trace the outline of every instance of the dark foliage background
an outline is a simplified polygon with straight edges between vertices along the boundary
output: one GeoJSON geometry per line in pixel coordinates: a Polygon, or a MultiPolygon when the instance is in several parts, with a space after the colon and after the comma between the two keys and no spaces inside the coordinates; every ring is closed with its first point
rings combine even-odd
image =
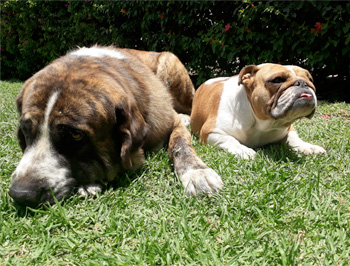
{"type": "Polygon", "coordinates": [[[297,64],[310,70],[315,78],[318,92],[321,97],[333,100],[349,100],[350,52],[350,2],[344,1],[165,1],[11,1],[1,1],[1,79],[17,79],[24,80],[57,57],[78,46],[89,46],[94,44],[107,45],[113,44],[122,47],[160,51],[167,50],[173,52],[184,62],[197,86],[209,78],[216,76],[237,74],[242,67],[248,64],[257,64],[265,62],[271,62],[287,64],[297,64]]]}

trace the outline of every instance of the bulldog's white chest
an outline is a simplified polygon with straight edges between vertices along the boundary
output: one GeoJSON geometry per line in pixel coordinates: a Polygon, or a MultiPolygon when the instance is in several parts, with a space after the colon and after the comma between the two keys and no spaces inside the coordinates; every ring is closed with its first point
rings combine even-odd
{"type": "Polygon", "coordinates": [[[288,134],[288,128],[281,126],[280,123],[273,120],[260,120],[254,113],[243,86],[238,86],[238,80],[236,76],[224,82],[224,87],[219,106],[216,123],[216,127],[213,131],[214,135],[216,133],[225,134],[231,136],[247,147],[253,148],[282,140],[288,134]]]}

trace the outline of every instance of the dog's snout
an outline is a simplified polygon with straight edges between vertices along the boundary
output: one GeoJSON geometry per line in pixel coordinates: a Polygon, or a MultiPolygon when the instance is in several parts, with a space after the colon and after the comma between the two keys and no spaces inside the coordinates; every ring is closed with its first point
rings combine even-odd
{"type": "Polygon", "coordinates": [[[292,85],[296,86],[301,87],[307,87],[307,83],[303,80],[298,80],[292,85]]]}
{"type": "Polygon", "coordinates": [[[31,184],[24,185],[22,184],[13,184],[10,189],[9,193],[12,198],[19,204],[23,206],[27,206],[34,207],[38,206],[41,202],[41,198],[43,194],[43,189],[40,188],[35,185],[31,184]]]}

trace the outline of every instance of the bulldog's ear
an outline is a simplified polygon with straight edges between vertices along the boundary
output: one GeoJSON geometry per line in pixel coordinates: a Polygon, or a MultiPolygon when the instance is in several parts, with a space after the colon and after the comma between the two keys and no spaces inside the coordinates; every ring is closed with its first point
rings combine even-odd
{"type": "Polygon", "coordinates": [[[239,78],[238,85],[242,85],[241,84],[248,86],[250,85],[252,81],[251,77],[255,75],[255,73],[260,69],[255,65],[248,65],[241,70],[239,74],[239,78]]]}
{"type": "Polygon", "coordinates": [[[116,141],[120,147],[120,154],[122,165],[125,169],[135,169],[139,167],[144,161],[144,157],[142,147],[146,136],[148,132],[149,128],[140,112],[136,106],[131,107],[124,102],[120,102],[115,109],[117,122],[116,123],[116,141]]]}

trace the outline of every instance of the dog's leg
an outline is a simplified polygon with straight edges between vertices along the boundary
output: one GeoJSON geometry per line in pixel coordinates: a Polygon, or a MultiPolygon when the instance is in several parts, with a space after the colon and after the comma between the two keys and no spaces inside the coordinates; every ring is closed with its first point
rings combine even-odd
{"type": "Polygon", "coordinates": [[[226,134],[226,133],[217,132],[213,132],[209,134],[208,133],[207,142],[207,143],[228,151],[232,154],[236,155],[243,159],[252,159],[255,157],[256,153],[254,150],[246,146],[241,144],[238,140],[231,136],[226,134]]]}
{"type": "Polygon", "coordinates": [[[177,57],[173,54],[169,52],[162,52],[158,59],[158,64],[156,72],[157,77],[164,83],[168,90],[171,94],[173,98],[173,102],[174,108],[178,113],[190,114],[192,107],[192,102],[195,92],[193,84],[185,67],[177,57]]]}
{"type": "Polygon", "coordinates": [[[290,130],[292,131],[289,131],[287,136],[284,141],[294,150],[298,152],[301,152],[307,155],[312,154],[321,154],[326,153],[326,150],[323,148],[317,145],[315,145],[305,142],[301,139],[299,137],[296,131],[294,130],[290,130]]]}
{"type": "Polygon", "coordinates": [[[173,160],[175,172],[182,182],[183,185],[187,194],[197,195],[199,194],[215,192],[222,188],[223,184],[220,176],[213,170],[206,166],[202,160],[197,155],[191,144],[191,136],[189,132],[182,122],[181,117],[177,115],[173,130],[170,137],[168,151],[171,159],[173,160]]]}

